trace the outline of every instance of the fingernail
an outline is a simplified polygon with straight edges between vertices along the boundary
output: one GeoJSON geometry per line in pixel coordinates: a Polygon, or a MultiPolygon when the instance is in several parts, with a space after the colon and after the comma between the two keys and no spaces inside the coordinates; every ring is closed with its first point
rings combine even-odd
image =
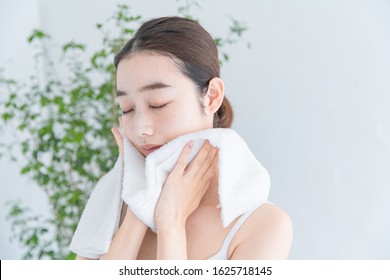
{"type": "Polygon", "coordinates": [[[193,146],[193,142],[191,140],[188,145],[189,148],[192,148],[193,146]]]}

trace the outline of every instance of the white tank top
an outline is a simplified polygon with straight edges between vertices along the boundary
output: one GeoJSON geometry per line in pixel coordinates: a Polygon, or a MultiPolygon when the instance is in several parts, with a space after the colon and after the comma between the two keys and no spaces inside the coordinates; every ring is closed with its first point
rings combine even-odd
{"type": "Polygon", "coordinates": [[[228,249],[230,245],[231,241],[240,227],[246,220],[257,208],[266,203],[272,204],[273,203],[267,201],[253,209],[241,215],[237,222],[234,225],[229,232],[224,241],[222,245],[220,250],[215,254],[211,257],[207,259],[209,260],[227,260],[228,258],[228,249]]]}

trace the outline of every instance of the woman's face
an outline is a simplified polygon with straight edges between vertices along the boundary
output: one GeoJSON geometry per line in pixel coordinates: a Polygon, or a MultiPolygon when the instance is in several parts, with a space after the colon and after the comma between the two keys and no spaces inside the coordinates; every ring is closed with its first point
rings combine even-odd
{"type": "Polygon", "coordinates": [[[153,147],[159,147],[183,134],[214,127],[212,117],[202,114],[195,85],[190,79],[182,74],[170,57],[155,54],[143,53],[135,53],[119,62],[117,70],[117,99],[123,114],[121,118],[121,126],[126,136],[145,157],[153,151],[153,147]]]}

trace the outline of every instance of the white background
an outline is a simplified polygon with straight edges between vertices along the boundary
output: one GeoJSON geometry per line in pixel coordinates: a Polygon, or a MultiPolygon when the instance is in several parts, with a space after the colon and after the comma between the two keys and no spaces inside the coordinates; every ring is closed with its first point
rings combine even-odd
{"type": "MultiPolygon", "coordinates": [[[[234,129],[245,139],[255,155],[269,171],[272,180],[270,200],[290,214],[294,224],[294,242],[289,259],[390,259],[390,109],[390,1],[370,0],[362,1],[333,0],[257,1],[253,0],[229,1],[199,1],[201,8],[193,12],[212,35],[219,36],[226,34],[230,14],[244,22],[249,28],[241,43],[228,49],[232,61],[223,66],[222,74],[227,90],[226,95],[232,102],[235,113],[234,129]],[[251,43],[251,49],[246,48],[247,41],[251,43]]],[[[14,78],[27,79],[32,72],[32,52],[25,42],[32,29],[38,27],[49,33],[59,45],[74,40],[99,48],[99,37],[94,24],[102,21],[114,12],[115,1],[71,0],[0,0],[0,68],[4,68],[5,74],[14,78]]],[[[19,259],[23,253],[16,243],[9,243],[10,228],[5,219],[6,212],[5,201],[19,199],[37,213],[48,211],[44,193],[33,183],[19,175],[19,167],[1,158],[0,166],[0,259],[19,259]]],[[[135,0],[123,2],[132,6],[135,14],[141,14],[143,19],[176,14],[177,0],[135,0]]],[[[1,139],[12,139],[12,128],[1,139]]]]}

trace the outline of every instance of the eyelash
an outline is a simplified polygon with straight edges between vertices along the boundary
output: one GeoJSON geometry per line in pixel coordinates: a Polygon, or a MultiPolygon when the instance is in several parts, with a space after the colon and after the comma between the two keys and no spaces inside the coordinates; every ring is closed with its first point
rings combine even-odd
{"type": "MultiPolygon", "coordinates": [[[[148,106],[154,110],[160,110],[168,104],[163,104],[165,105],[157,106],[148,106]]],[[[132,111],[134,110],[132,109],[127,111],[122,111],[123,116],[124,115],[131,112],[132,111]]]]}

